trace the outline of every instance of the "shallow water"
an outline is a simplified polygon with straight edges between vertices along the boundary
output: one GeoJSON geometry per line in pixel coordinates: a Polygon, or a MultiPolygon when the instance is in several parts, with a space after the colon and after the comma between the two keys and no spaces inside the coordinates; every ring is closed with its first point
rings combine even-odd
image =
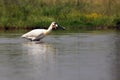
{"type": "Polygon", "coordinates": [[[50,35],[45,38],[39,43],[34,42],[30,42],[19,37],[21,34],[16,33],[12,33],[8,34],[9,33],[0,34],[0,80],[119,80],[120,78],[119,76],[120,74],[120,33],[116,32],[110,32],[108,33],[98,33],[100,34],[92,33],[67,33],[60,35],[53,35],[55,34],[50,35]]]}

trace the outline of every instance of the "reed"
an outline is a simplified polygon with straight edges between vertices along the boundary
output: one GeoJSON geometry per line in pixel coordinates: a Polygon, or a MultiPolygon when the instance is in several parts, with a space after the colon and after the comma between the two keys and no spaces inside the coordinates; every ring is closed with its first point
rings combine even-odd
{"type": "Polygon", "coordinates": [[[111,26],[115,26],[118,21],[120,21],[120,9],[119,11],[120,5],[120,1],[118,0],[106,0],[108,1],[100,0],[70,0],[72,1],[67,0],[61,1],[63,0],[0,0],[0,29],[20,29],[39,28],[46,28],[52,21],[56,21],[62,25],[63,25],[69,29],[89,28],[105,27],[105,28],[111,26]]]}

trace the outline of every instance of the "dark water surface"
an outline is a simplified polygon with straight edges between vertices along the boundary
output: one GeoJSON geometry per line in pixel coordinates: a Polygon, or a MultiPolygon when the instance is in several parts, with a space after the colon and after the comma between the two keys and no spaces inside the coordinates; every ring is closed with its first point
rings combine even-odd
{"type": "Polygon", "coordinates": [[[99,34],[93,33],[67,33],[60,35],[50,35],[43,39],[43,41],[39,43],[31,42],[28,41],[20,38],[21,34],[13,33],[7,34],[9,33],[0,34],[0,80],[118,80],[120,79],[119,74],[120,76],[120,33],[116,32],[110,32],[108,33],[97,33],[99,34]]]}

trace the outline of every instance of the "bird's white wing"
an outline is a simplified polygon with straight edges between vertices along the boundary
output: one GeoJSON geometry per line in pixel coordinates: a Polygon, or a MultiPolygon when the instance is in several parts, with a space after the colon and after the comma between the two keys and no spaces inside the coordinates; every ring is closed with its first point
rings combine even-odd
{"type": "Polygon", "coordinates": [[[44,33],[44,31],[47,31],[44,29],[36,29],[32,30],[28,32],[21,36],[24,37],[36,37],[44,33]]]}
{"type": "Polygon", "coordinates": [[[26,33],[20,37],[22,37],[33,41],[34,40],[39,40],[43,38],[44,36],[44,32],[47,30],[43,29],[35,29],[31,31],[26,33]]]}
{"type": "Polygon", "coordinates": [[[46,36],[42,33],[43,34],[41,34],[36,37],[32,38],[32,41],[39,41],[46,36]]]}

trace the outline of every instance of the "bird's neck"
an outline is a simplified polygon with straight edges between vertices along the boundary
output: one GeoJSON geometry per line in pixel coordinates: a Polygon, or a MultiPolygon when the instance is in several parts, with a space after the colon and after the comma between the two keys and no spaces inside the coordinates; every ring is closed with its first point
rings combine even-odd
{"type": "Polygon", "coordinates": [[[49,34],[52,30],[52,25],[49,25],[51,26],[47,29],[46,34],[49,34]]]}

